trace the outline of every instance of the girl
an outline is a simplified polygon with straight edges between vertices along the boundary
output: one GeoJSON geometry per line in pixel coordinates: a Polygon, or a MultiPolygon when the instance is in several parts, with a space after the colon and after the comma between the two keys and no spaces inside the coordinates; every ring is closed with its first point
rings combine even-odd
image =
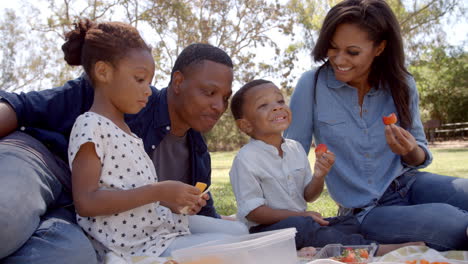
{"type": "Polygon", "coordinates": [[[150,49],[140,36],[137,30],[128,24],[113,22],[95,24],[87,19],[76,24],[74,29],[66,34],[67,41],[62,47],[67,63],[71,65],[82,65],[95,89],[94,100],[90,110],[78,117],[71,132],[68,156],[72,174],[73,197],[77,213],[77,221],[91,239],[101,260],[107,254],[120,256],[128,261],[131,256],[142,255],[159,257],[169,255],[171,250],[177,248],[172,245],[179,238],[178,247],[183,247],[211,240],[224,238],[227,234],[218,233],[191,235],[191,230],[214,222],[222,225],[221,220],[200,216],[188,216],[184,214],[177,214],[182,207],[189,207],[188,214],[195,214],[206,202],[208,195],[201,196],[200,190],[194,187],[178,181],[169,181],[159,182],[153,165],[143,146],[142,140],[132,133],[124,120],[124,114],[136,114],[145,106],[151,93],[150,85],[155,68],[150,49]]]}

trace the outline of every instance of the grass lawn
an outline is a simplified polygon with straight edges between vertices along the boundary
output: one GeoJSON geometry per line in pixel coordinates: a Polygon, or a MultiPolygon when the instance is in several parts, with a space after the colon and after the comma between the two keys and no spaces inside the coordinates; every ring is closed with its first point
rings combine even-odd
{"type": "MultiPolygon", "coordinates": [[[[219,214],[230,215],[236,213],[236,205],[235,198],[233,194],[229,179],[229,171],[236,152],[211,152],[212,162],[212,183],[211,192],[215,199],[215,206],[219,214]]],[[[434,156],[433,162],[429,167],[423,170],[439,174],[459,177],[464,178],[468,178],[468,148],[454,148],[446,149],[439,148],[431,150],[434,156]]],[[[330,197],[326,188],[319,199],[315,202],[309,205],[309,209],[320,212],[324,216],[332,216],[336,215],[337,207],[334,202],[330,197]]],[[[313,150],[311,150],[309,158],[312,165],[314,161],[313,150]]]]}

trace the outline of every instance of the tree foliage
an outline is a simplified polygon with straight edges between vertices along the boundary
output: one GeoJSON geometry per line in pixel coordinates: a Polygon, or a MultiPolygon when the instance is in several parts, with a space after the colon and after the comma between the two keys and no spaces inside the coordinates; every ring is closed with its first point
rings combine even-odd
{"type": "MultiPolygon", "coordinates": [[[[79,75],[82,69],[66,66],[60,48],[64,40],[63,35],[77,19],[84,17],[100,21],[116,20],[130,23],[139,29],[152,47],[156,66],[154,85],[161,88],[167,85],[171,69],[177,56],[186,45],[196,42],[210,43],[223,49],[233,58],[235,76],[234,89],[255,78],[273,79],[290,94],[299,74],[298,69],[308,69],[311,65],[304,63],[304,57],[309,57],[318,31],[327,11],[340,0],[183,0],[44,0],[32,1],[24,0],[20,17],[11,10],[5,11],[0,20],[0,31],[3,35],[0,48],[0,88],[11,91],[44,89],[59,85],[79,75]]],[[[437,90],[429,87],[448,87],[455,86],[466,89],[466,67],[451,71],[457,73],[434,79],[437,64],[436,55],[425,52],[429,43],[435,48],[444,46],[445,36],[441,26],[449,14],[452,19],[463,17],[465,11],[458,0],[387,0],[400,20],[409,63],[416,65],[413,69],[421,89],[423,106],[446,120],[457,118],[452,113],[456,107],[443,110],[433,100],[441,99],[437,90]]],[[[245,142],[247,137],[238,131],[230,113],[226,113],[211,132],[206,135],[211,149],[233,149],[245,142]]],[[[451,54],[445,53],[448,67],[463,67],[451,60],[451,54]]],[[[454,61],[466,61],[466,55],[459,56],[454,61]]],[[[458,100],[464,96],[459,95],[446,100],[458,100]]],[[[456,102],[461,105],[466,105],[461,101],[456,102]]]]}
{"type": "Polygon", "coordinates": [[[439,47],[429,46],[421,56],[421,59],[413,64],[410,68],[417,82],[420,95],[420,105],[426,114],[423,119],[437,119],[447,123],[468,121],[468,53],[459,48],[449,47],[439,47]]]}

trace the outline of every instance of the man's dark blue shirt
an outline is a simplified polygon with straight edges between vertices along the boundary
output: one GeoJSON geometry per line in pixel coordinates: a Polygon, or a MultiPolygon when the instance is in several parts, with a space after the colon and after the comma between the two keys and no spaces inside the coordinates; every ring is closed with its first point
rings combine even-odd
{"type": "MultiPolygon", "coordinates": [[[[51,89],[18,94],[5,92],[0,90],[0,99],[9,103],[13,108],[17,115],[19,129],[31,135],[37,139],[68,164],[67,152],[69,135],[76,118],[83,113],[89,110],[93,102],[94,96],[94,90],[89,80],[85,75],[74,80],[68,81],[65,85],[51,89]]],[[[152,93],[146,106],[136,115],[126,115],[126,121],[132,131],[143,140],[146,152],[151,157],[154,150],[169,132],[171,124],[169,117],[167,98],[167,87],[161,90],[151,87],[152,93]]],[[[189,129],[187,133],[190,161],[191,183],[203,182],[211,186],[211,161],[207,146],[202,136],[199,132],[189,129]]],[[[213,205],[213,199],[210,199],[198,214],[215,217],[219,217],[213,205]]]]}

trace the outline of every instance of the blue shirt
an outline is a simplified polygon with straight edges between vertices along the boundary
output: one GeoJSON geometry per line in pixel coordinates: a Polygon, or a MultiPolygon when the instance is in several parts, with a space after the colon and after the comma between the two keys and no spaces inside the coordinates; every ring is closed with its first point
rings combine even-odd
{"type": "Polygon", "coordinates": [[[336,161],[326,178],[327,187],[331,196],[341,207],[350,208],[369,208],[374,206],[394,179],[411,169],[426,167],[432,160],[432,155],[428,148],[418,108],[418,95],[413,77],[408,77],[410,101],[410,110],[413,120],[409,131],[415,138],[418,144],[426,153],[426,160],[420,166],[414,167],[404,163],[399,155],[392,152],[386,141],[382,117],[397,111],[390,92],[386,89],[377,89],[373,86],[364,97],[362,108],[362,118],[360,114],[360,107],[358,101],[358,90],[336,79],[332,68],[327,66],[321,70],[317,80],[316,93],[316,100],[314,104],[314,95],[315,71],[309,71],[304,73],[299,80],[291,98],[290,106],[293,114],[293,121],[284,136],[299,141],[308,153],[313,136],[315,144],[325,143],[336,156],[336,161]]]}
{"type": "MultiPolygon", "coordinates": [[[[16,94],[0,90],[0,99],[9,103],[17,113],[18,125],[22,131],[31,135],[40,141],[68,164],[67,150],[68,146],[68,141],[72,127],[77,117],[90,109],[94,98],[94,90],[89,80],[85,75],[74,80],[68,81],[65,85],[47,90],[16,94]]],[[[126,115],[126,120],[131,130],[143,140],[145,149],[149,156],[152,157],[152,153],[162,140],[169,133],[171,124],[169,117],[167,98],[167,88],[161,90],[151,87],[152,93],[146,106],[136,115],[126,115]]],[[[211,186],[211,161],[207,146],[201,134],[195,130],[189,129],[187,134],[190,157],[190,166],[191,180],[193,185],[197,182],[203,182],[211,186]]],[[[199,214],[220,218],[213,205],[213,199],[209,199],[199,214]]]]}

